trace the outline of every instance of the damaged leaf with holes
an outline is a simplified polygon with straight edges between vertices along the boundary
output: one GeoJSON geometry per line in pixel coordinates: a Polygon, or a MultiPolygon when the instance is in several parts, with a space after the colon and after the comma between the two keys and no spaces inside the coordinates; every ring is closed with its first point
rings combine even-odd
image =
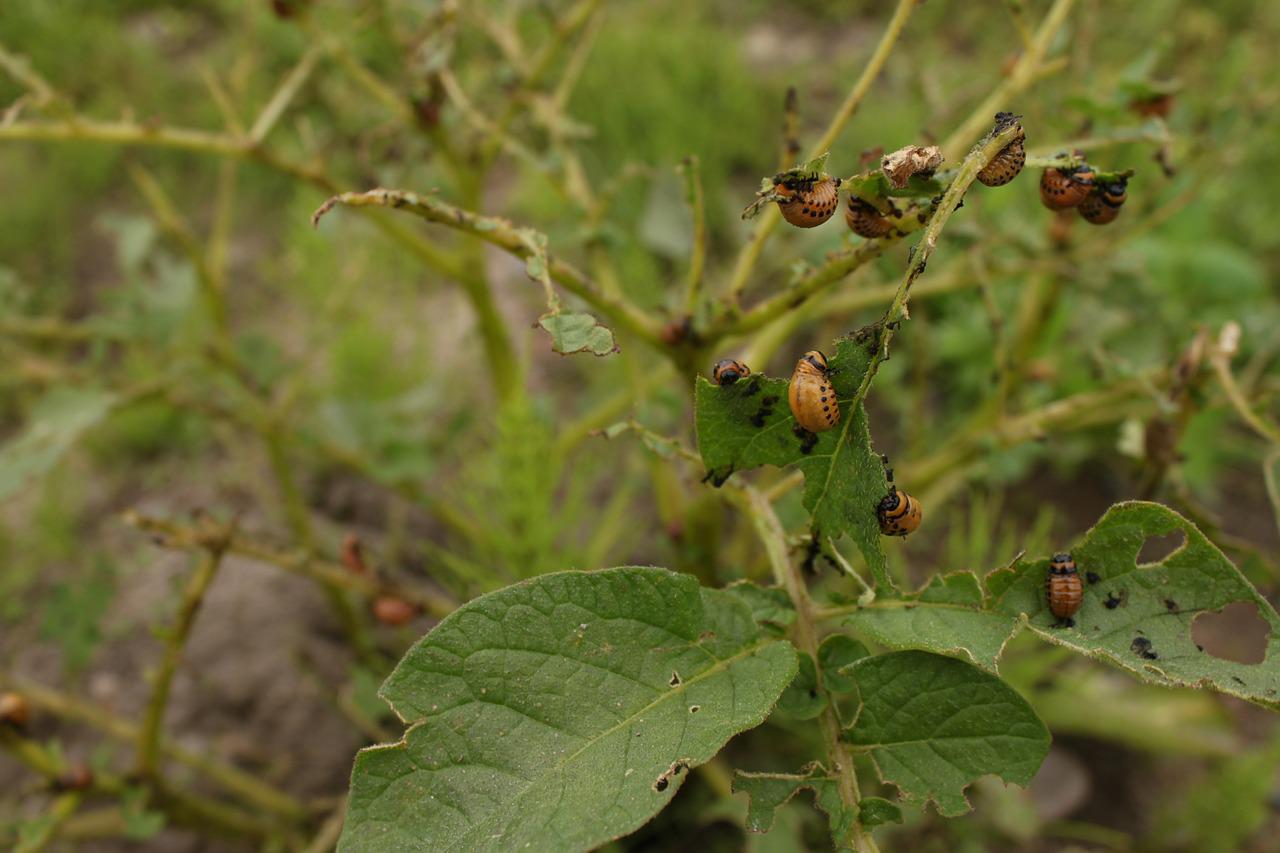
{"type": "Polygon", "coordinates": [[[761,631],[744,601],[731,593],[701,588],[693,577],[654,568],[622,568],[545,575],[473,600],[449,616],[407,653],[379,693],[410,726],[401,742],[365,749],[356,759],[341,850],[588,850],[638,828],[668,803],[682,785],[688,770],[711,759],[732,735],[762,723],[797,672],[796,653],[787,641],[761,631]]]}
{"type": "Polygon", "coordinates": [[[792,415],[787,400],[788,380],[755,374],[743,381],[720,387],[699,376],[695,391],[695,416],[698,445],[710,483],[720,486],[737,472],[765,465],[797,467],[805,476],[803,503],[810,514],[814,534],[837,539],[847,532],[854,541],[877,577],[888,576],[875,507],[889,490],[880,458],[873,450],[863,406],[850,404],[869,368],[871,355],[879,345],[881,327],[873,324],[836,341],[834,352],[828,361],[842,416],[836,427],[814,435],[801,429],[792,415]]]}
{"type": "Polygon", "coordinates": [[[844,738],[873,759],[883,780],[897,787],[907,801],[935,801],[942,816],[957,816],[970,811],[964,788],[982,776],[995,775],[1008,782],[1026,786],[1048,753],[1050,738],[1047,728],[1024,698],[999,678],[959,660],[919,651],[902,651],[866,658],[846,667],[842,672],[854,681],[862,704],[856,721],[844,738]]]}
{"type": "Polygon", "coordinates": [[[1280,617],[1228,558],[1190,522],[1162,504],[1130,502],[1114,505],[1071,551],[1084,582],[1083,602],[1071,627],[1056,627],[1044,597],[1044,579],[1049,557],[1024,558],[987,576],[987,584],[995,608],[1009,615],[1026,615],[1035,634],[1088,656],[1109,662],[1153,683],[1208,688],[1273,708],[1280,708],[1280,617]],[[1269,629],[1264,656],[1260,663],[1248,664],[1213,656],[1196,645],[1191,628],[1199,615],[1216,611],[1234,603],[1252,604],[1269,629]],[[1138,564],[1139,554],[1148,539],[1172,534],[1185,536],[1185,543],[1160,560],[1138,564]]]}
{"type": "Polygon", "coordinates": [[[786,804],[800,791],[807,790],[812,793],[815,805],[828,817],[832,839],[837,844],[846,837],[856,818],[855,812],[843,803],[839,791],[837,778],[819,765],[813,763],[796,774],[735,771],[732,787],[734,792],[748,794],[749,801],[746,825],[751,832],[766,833],[772,828],[777,810],[786,804]]]}

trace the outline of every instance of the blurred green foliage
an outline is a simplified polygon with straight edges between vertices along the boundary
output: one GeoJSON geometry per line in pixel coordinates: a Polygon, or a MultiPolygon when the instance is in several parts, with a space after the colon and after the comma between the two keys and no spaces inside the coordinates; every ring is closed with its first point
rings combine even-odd
{"type": "MultiPolygon", "coordinates": [[[[517,262],[480,249],[465,262],[490,285],[525,378],[520,394],[501,402],[491,390],[473,311],[457,287],[354,214],[313,231],[307,218],[328,192],[251,161],[227,169],[216,155],[96,142],[0,144],[0,431],[12,449],[60,396],[108,388],[131,401],[86,424],[66,453],[24,456],[0,475],[24,478],[0,511],[0,639],[0,669],[41,637],[58,647],[68,670],[93,664],[123,559],[116,515],[141,499],[180,514],[197,502],[240,507],[286,539],[285,487],[267,471],[259,430],[282,429],[288,466],[327,554],[354,525],[387,537],[388,575],[437,584],[460,599],[547,571],[627,563],[671,565],[715,584],[764,571],[751,532],[696,481],[626,437],[605,442],[592,432],[631,415],[656,431],[689,440],[692,377],[623,335],[618,357],[555,356],[533,323],[544,308],[517,262]],[[232,357],[214,350],[197,267],[140,194],[128,166],[146,167],[202,242],[219,232],[218,200],[227,200],[225,271],[232,357]],[[76,331],[74,337],[34,334],[24,324],[53,320],[76,331]],[[362,500],[349,512],[329,492],[353,480],[362,500]]],[[[926,470],[926,525],[889,558],[912,587],[939,571],[993,568],[1024,548],[1035,554],[1074,538],[1108,503],[1139,495],[1152,462],[1122,449],[1122,423],[1138,440],[1151,412],[1173,410],[1155,378],[1143,406],[1009,447],[988,439],[960,464],[929,468],[992,399],[999,362],[1032,287],[1051,294],[1043,322],[1019,353],[1009,411],[1019,412],[1173,366],[1201,326],[1242,325],[1241,347],[1232,364],[1254,407],[1275,417],[1280,345],[1280,234],[1273,224],[1280,183],[1272,149],[1280,133],[1280,4],[1165,0],[1123,5],[1081,0],[1054,46],[1065,65],[1005,106],[1023,115],[1031,150],[1127,131],[1170,134],[1167,175],[1150,140],[1098,148],[1089,158],[1103,167],[1136,169],[1122,218],[1106,229],[1074,223],[1064,246],[1054,242],[1030,172],[1005,190],[971,194],[925,277],[956,276],[955,291],[918,299],[867,405],[877,449],[892,453],[902,479],[926,470]],[[1177,89],[1164,124],[1132,111],[1133,94],[1173,80],[1177,89]]],[[[801,144],[814,140],[866,61],[888,12],[879,2],[658,1],[607,5],[565,110],[589,184],[606,202],[588,214],[554,187],[562,159],[527,102],[510,132],[538,155],[535,163],[506,154],[477,187],[448,167],[433,129],[406,123],[326,56],[266,143],[297,162],[321,161],[341,190],[396,185],[475,205],[548,233],[553,251],[587,267],[607,256],[621,293],[677,322],[692,241],[677,166],[689,154],[700,159],[710,229],[708,279],[715,294],[751,228],[737,217],[762,177],[779,167],[784,90],[798,89],[801,144]]],[[[25,57],[67,100],[38,114],[55,119],[69,103],[82,116],[220,131],[226,120],[203,81],[211,73],[246,126],[321,32],[407,100],[427,90],[410,59],[440,3],[397,0],[316,3],[314,31],[242,0],[4,0],[0,45],[25,57]]],[[[997,83],[1022,44],[1010,6],[1034,25],[1049,4],[925,2],[861,109],[831,149],[836,173],[855,172],[862,151],[944,138],[997,83]]],[[[1277,587],[1277,533],[1259,467],[1269,448],[1243,426],[1211,378],[1203,380],[1155,495],[1194,517],[1269,596],[1277,587]]],[[[1238,758],[1270,723],[1211,756],[1167,739],[1173,770],[1150,783],[1178,804],[1111,822],[1127,839],[1188,851],[1238,844],[1265,820],[1276,750],[1238,758]],[[1213,785],[1182,786],[1186,767],[1208,773],[1213,785]]],[[[531,54],[569,2],[462,2],[450,66],[482,115],[500,116],[520,75],[485,28],[510,21],[531,54]]],[[[977,816],[948,825],[914,812],[898,838],[911,849],[1057,849],[1054,821],[1034,822],[1037,839],[985,822],[981,789],[977,816]]],[[[635,843],[663,844],[678,832],[741,840],[718,818],[742,814],[709,773],[635,843]]],[[[749,286],[747,302],[776,291],[798,259],[813,265],[855,239],[839,224],[776,235],[749,286]]],[[[882,303],[852,311],[815,309],[757,369],[786,376],[796,355],[879,317],[882,303]]],[[[1060,685],[1079,677],[1051,654],[1014,647],[1015,682],[1052,725],[1069,717],[1060,685]]],[[[746,737],[762,765],[793,769],[806,733],[780,726],[746,737]]],[[[831,302],[898,279],[905,250],[894,249],[829,293],[831,302]]],[[[775,833],[748,841],[760,849],[800,849],[813,821],[795,802],[780,811],[775,833]]],[[[1161,717],[1160,693],[1127,684],[1112,699],[1126,720],[1161,717]]],[[[1082,734],[1121,750],[1148,747],[1129,725],[1099,725],[1082,734]]],[[[445,100],[438,134],[472,142],[467,118],[445,100]]],[[[442,230],[411,221],[403,226],[439,247],[460,245],[442,230]]],[[[0,110],[24,94],[18,81],[0,72],[0,110]]],[[[374,675],[359,669],[358,701],[369,715],[374,675]]],[[[129,832],[155,832],[154,814],[138,807],[129,832]]],[[[792,528],[803,516],[796,493],[778,503],[792,528]]],[[[723,355],[740,355],[753,341],[736,340],[723,355]]],[[[1080,819],[1107,821],[1096,803],[1080,819]]]]}

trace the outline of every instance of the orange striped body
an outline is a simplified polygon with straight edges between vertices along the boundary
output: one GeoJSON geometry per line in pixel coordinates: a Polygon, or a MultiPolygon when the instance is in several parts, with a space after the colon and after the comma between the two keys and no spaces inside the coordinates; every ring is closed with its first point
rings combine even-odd
{"type": "Polygon", "coordinates": [[[1089,195],[1093,186],[1094,173],[1086,166],[1074,171],[1052,168],[1046,169],[1042,175],[1040,183],[1040,197],[1044,206],[1052,210],[1063,210],[1075,207],[1083,202],[1089,195]]]}
{"type": "Polygon", "coordinates": [[[785,197],[776,202],[785,220],[798,227],[809,228],[820,225],[830,218],[838,206],[838,193],[839,179],[823,178],[813,181],[788,181],[775,186],[774,192],[785,197]]]}
{"type": "Polygon", "coordinates": [[[1080,609],[1083,598],[1083,584],[1078,574],[1076,565],[1070,554],[1057,554],[1051,559],[1046,582],[1047,601],[1052,614],[1060,620],[1068,620],[1080,609]]]}
{"type": "Polygon", "coordinates": [[[1012,181],[1022,171],[1026,158],[1024,136],[1020,136],[1002,150],[978,173],[977,178],[983,184],[990,187],[1002,186],[1012,181]]]}
{"type": "Polygon", "coordinates": [[[873,239],[885,236],[893,230],[893,223],[870,204],[851,195],[848,200],[845,218],[848,227],[856,234],[865,238],[873,239]]]}
{"type": "Polygon", "coordinates": [[[791,411],[798,424],[810,433],[817,433],[833,428],[840,421],[840,412],[834,389],[829,380],[826,357],[820,351],[809,351],[797,363],[788,387],[788,400],[791,411]]]}
{"type": "Polygon", "coordinates": [[[918,528],[922,519],[922,513],[919,501],[895,487],[880,503],[877,509],[877,513],[882,535],[904,537],[918,528]]]}

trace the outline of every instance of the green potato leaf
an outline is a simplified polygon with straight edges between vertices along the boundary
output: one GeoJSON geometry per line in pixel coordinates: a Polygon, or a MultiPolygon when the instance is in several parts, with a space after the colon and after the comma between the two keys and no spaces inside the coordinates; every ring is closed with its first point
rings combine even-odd
{"type": "Polygon", "coordinates": [[[1020,615],[983,610],[983,592],[977,578],[972,572],[958,572],[943,576],[936,576],[914,596],[901,600],[883,600],[856,609],[844,618],[843,622],[858,634],[892,650],[916,649],[959,658],[994,673],[1006,643],[1016,634],[1021,622],[1020,615]]]}
{"type": "Polygon", "coordinates": [[[833,840],[839,847],[840,839],[846,838],[857,816],[841,799],[836,778],[816,763],[805,767],[800,774],[734,772],[733,792],[745,792],[750,796],[746,824],[749,831],[759,833],[768,832],[773,824],[776,811],[787,803],[800,791],[806,789],[812,791],[815,805],[827,816],[833,840]]]}
{"type": "Polygon", "coordinates": [[[475,599],[451,614],[408,652],[379,692],[409,727],[401,742],[364,749],[355,761],[342,851],[589,849],[636,829],[668,803],[682,784],[687,769],[711,759],[732,735],[761,723],[797,672],[796,654],[788,642],[762,633],[744,602],[728,592],[701,589],[694,578],[660,569],[635,567],[545,575],[475,599]]]}
{"type": "Polygon", "coordinates": [[[856,681],[862,706],[854,726],[845,733],[848,740],[871,755],[884,781],[897,786],[906,800],[934,800],[942,816],[958,816],[970,810],[964,791],[968,784],[990,773],[1022,786],[1028,783],[1046,756],[1051,740],[1047,729],[1023,697],[997,677],[961,661],[920,651],[902,651],[866,658],[845,668],[844,673],[856,681]]]}
{"type": "Polygon", "coordinates": [[[1113,664],[1154,683],[1208,688],[1273,708],[1280,708],[1280,616],[1225,556],[1193,524],[1161,504],[1135,501],[1114,505],[1071,551],[1084,582],[1084,599],[1071,627],[1059,628],[1048,609],[1044,589],[1048,557],[1024,559],[988,575],[987,584],[995,608],[1009,614],[1026,616],[1031,631],[1050,641],[1113,664]],[[1220,609],[1234,602],[1252,603],[1271,629],[1262,663],[1248,664],[1211,656],[1196,645],[1190,627],[1198,614],[1220,609]],[[1181,532],[1186,543],[1160,561],[1138,565],[1137,559],[1146,539],[1181,532]]]}

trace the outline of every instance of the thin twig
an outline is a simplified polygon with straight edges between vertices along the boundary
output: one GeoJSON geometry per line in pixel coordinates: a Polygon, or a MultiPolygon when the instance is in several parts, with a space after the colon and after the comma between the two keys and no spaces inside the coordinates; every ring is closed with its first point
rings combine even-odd
{"type": "Polygon", "coordinates": [[[1280,531],[1280,485],[1277,481],[1276,467],[1280,460],[1280,447],[1276,447],[1264,460],[1262,465],[1265,485],[1269,501],[1272,507],[1277,527],[1280,531]]]}
{"type": "Polygon", "coordinates": [[[698,307],[703,279],[707,248],[707,232],[703,188],[699,160],[696,155],[690,155],[684,162],[682,169],[686,184],[686,197],[691,209],[693,220],[693,243],[685,290],[684,309],[686,316],[694,315],[698,307]]]}
{"type": "Polygon", "coordinates": [[[1280,445],[1280,428],[1266,420],[1255,412],[1236,382],[1230,368],[1230,355],[1218,346],[1211,346],[1208,359],[1228,400],[1239,416],[1254,432],[1273,445],[1280,445]]]}
{"type": "Polygon", "coordinates": [[[40,107],[59,101],[60,97],[57,91],[37,72],[32,68],[26,57],[13,54],[0,45],[0,68],[6,72],[29,91],[35,97],[35,106],[40,107]]]}
{"type": "MultiPolygon", "coordinates": [[[[535,254],[529,229],[519,228],[507,220],[468,211],[430,197],[411,192],[379,188],[363,193],[343,193],[328,200],[313,214],[313,224],[337,205],[356,207],[376,206],[405,210],[432,222],[474,235],[525,260],[535,254]]],[[[619,296],[606,294],[601,286],[571,265],[547,253],[547,270],[551,278],[584,301],[603,312],[614,324],[656,347],[661,347],[660,324],[654,318],[619,296]]]]}
{"type": "Polygon", "coordinates": [[[29,834],[22,836],[12,853],[38,853],[48,847],[58,836],[63,826],[75,815],[84,799],[84,792],[72,791],[58,795],[46,811],[44,819],[38,822],[29,834]]]}
{"type": "Polygon", "coordinates": [[[799,161],[801,150],[801,144],[799,138],[798,91],[792,86],[787,89],[784,101],[783,118],[783,139],[779,159],[779,170],[789,169],[799,161]]]}
{"type": "MultiPolygon", "coordinates": [[[[339,563],[294,550],[280,548],[237,533],[231,536],[226,545],[226,553],[247,557],[317,581],[326,586],[335,586],[347,589],[369,598],[388,596],[400,598],[441,619],[455,609],[456,603],[443,593],[417,588],[408,588],[384,582],[375,578],[353,574],[339,563]]],[[[141,530],[159,535],[158,545],[187,550],[207,548],[209,538],[216,531],[196,526],[188,526],[133,511],[124,514],[124,522],[141,530]]]]}
{"type": "Polygon", "coordinates": [[[224,548],[214,545],[200,557],[199,564],[184,590],[175,623],[166,635],[165,650],[155,677],[151,695],[139,730],[137,764],[138,771],[145,776],[155,776],[159,768],[160,746],[163,730],[163,723],[173,679],[182,660],[187,642],[206,593],[216,575],[222,559],[224,548]]]}
{"type": "Polygon", "coordinates": [[[312,44],[304,53],[301,59],[285,76],[271,97],[261,110],[248,133],[248,139],[254,144],[259,144],[264,141],[298,93],[308,80],[323,50],[320,44],[312,44]]]}

